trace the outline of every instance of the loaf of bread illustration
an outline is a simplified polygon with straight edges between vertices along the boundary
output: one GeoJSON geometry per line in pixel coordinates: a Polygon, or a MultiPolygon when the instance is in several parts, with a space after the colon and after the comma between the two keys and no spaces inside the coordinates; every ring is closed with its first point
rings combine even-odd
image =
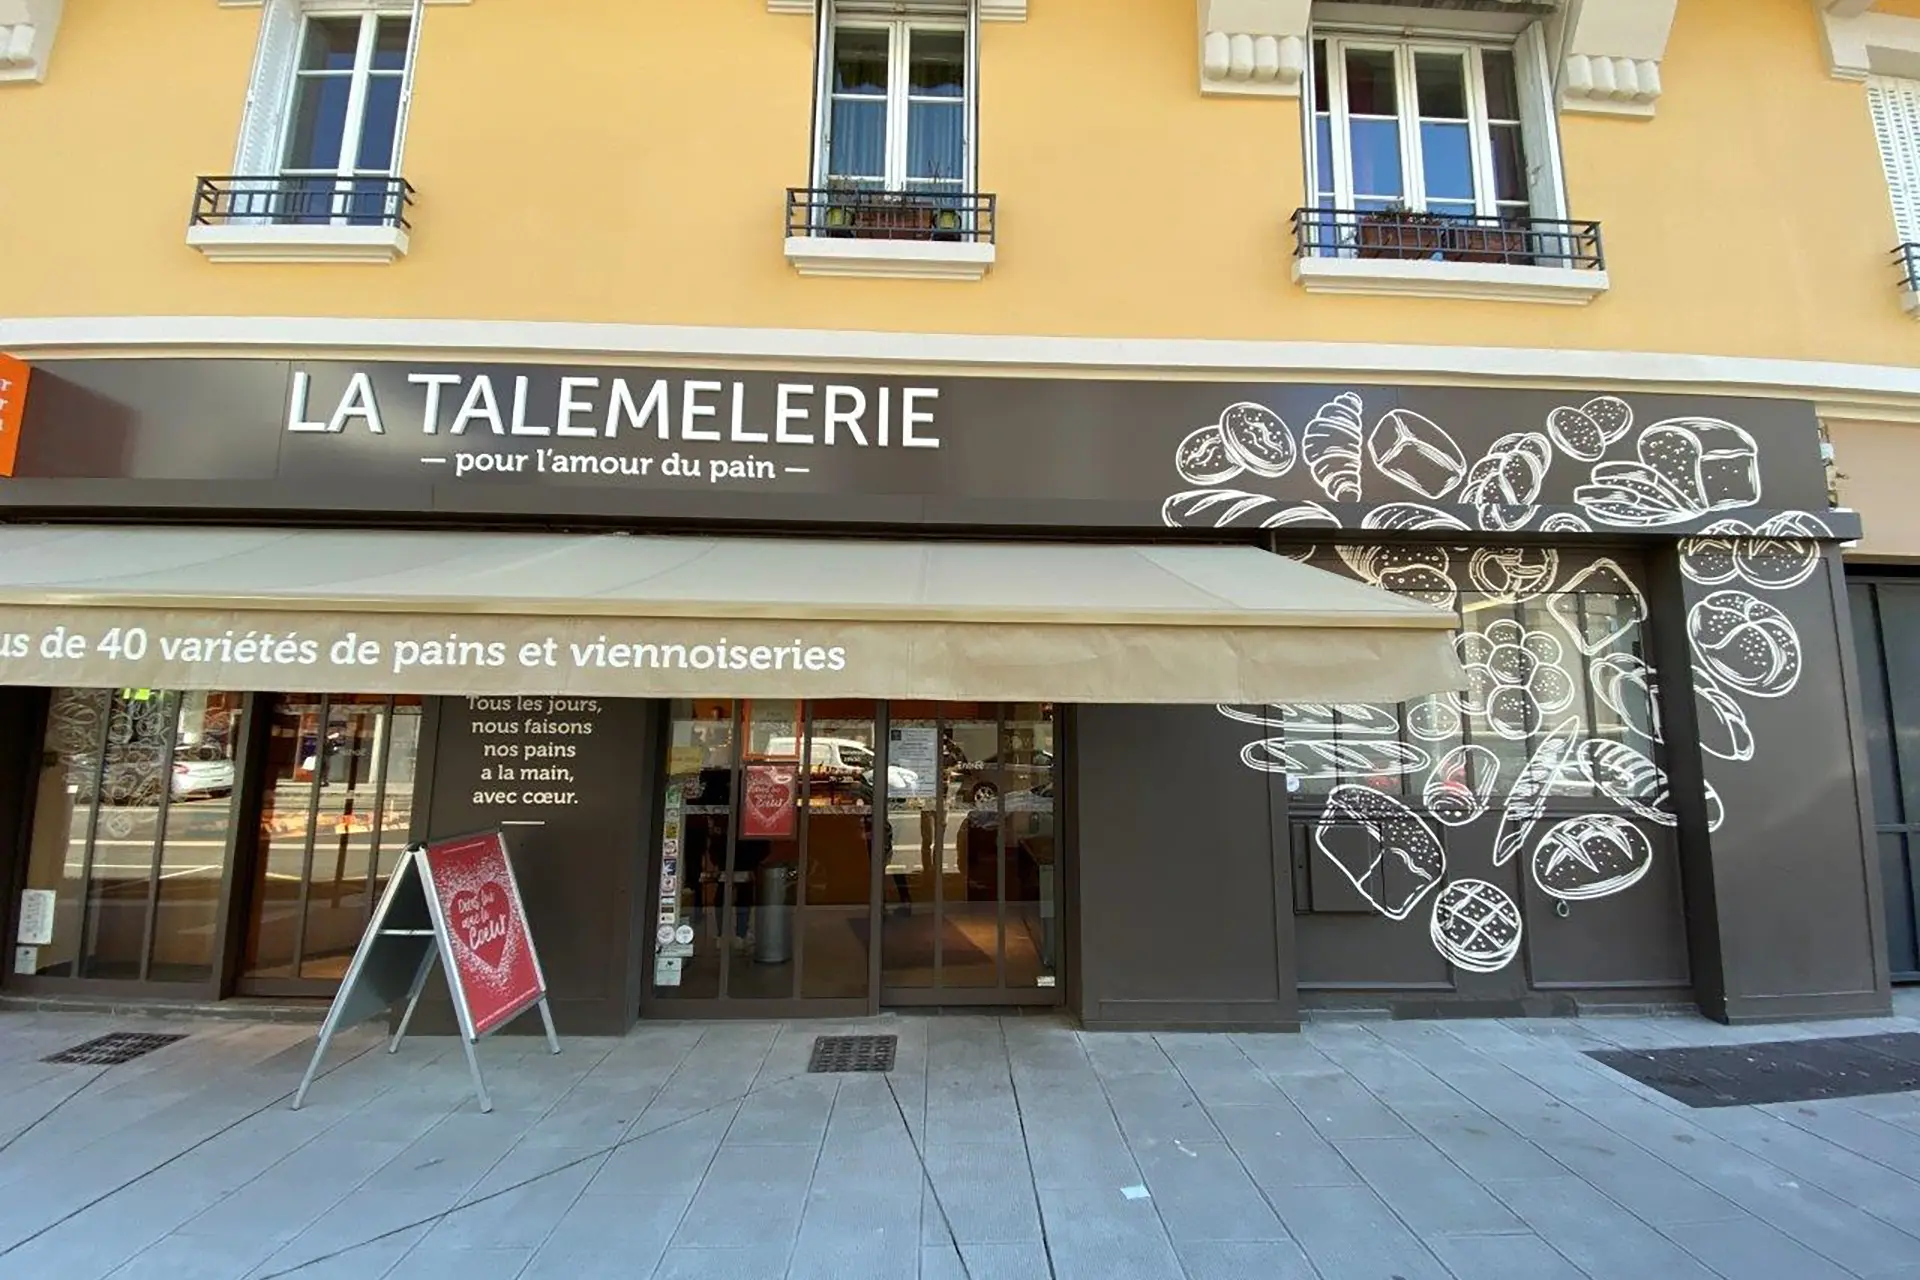
{"type": "Polygon", "coordinates": [[[1499,779],[1500,760],[1489,748],[1477,745],[1463,745],[1451,749],[1437,761],[1423,788],[1422,799],[1427,812],[1444,825],[1451,827],[1465,826],[1486,814],[1499,779]]]}
{"type": "Polygon", "coordinates": [[[1452,574],[1451,554],[1444,548],[1426,544],[1397,543],[1383,546],[1341,545],[1339,554],[1357,576],[1363,580],[1393,592],[1446,608],[1453,607],[1457,594],[1452,574]]]}
{"type": "Polygon", "coordinates": [[[1579,717],[1569,717],[1543,738],[1517,776],[1507,795],[1505,808],[1495,838],[1492,859],[1494,867],[1504,866],[1522,850],[1545,811],[1549,796],[1560,786],[1568,770],[1578,771],[1576,752],[1580,724],[1579,717]]]}
{"type": "Polygon", "coordinates": [[[1580,516],[1569,512],[1555,512],[1542,520],[1539,527],[1543,532],[1555,532],[1588,533],[1593,531],[1589,522],[1580,516]]]}
{"type": "Polygon", "coordinates": [[[1702,749],[1715,757],[1737,763],[1752,760],[1755,752],[1755,740],[1744,711],[1729,694],[1709,682],[1701,682],[1695,686],[1697,726],[1702,749]]]}
{"type": "Polygon", "coordinates": [[[1634,527],[1649,527],[1691,520],[1710,512],[1756,505],[1762,496],[1757,447],[1751,436],[1736,424],[1708,418],[1678,418],[1647,427],[1636,441],[1637,462],[1601,462],[1593,468],[1590,484],[1577,487],[1574,500],[1603,523],[1634,527]]]}
{"type": "Polygon", "coordinates": [[[1638,826],[1617,814],[1588,814],[1560,821],[1549,828],[1532,853],[1531,875],[1543,893],[1565,901],[1590,900],[1616,894],[1642,879],[1651,867],[1653,854],[1652,843],[1638,826]]]}
{"type": "Polygon", "coordinates": [[[1404,920],[1445,875],[1444,848],[1431,829],[1399,799],[1367,786],[1345,784],[1332,788],[1315,832],[1316,847],[1340,869],[1359,892],[1390,920],[1404,920]]]}
{"type": "Polygon", "coordinates": [[[1300,501],[1288,504],[1260,522],[1261,528],[1304,527],[1317,527],[1340,528],[1340,520],[1319,503],[1311,501],[1300,501]]]}
{"type": "Polygon", "coordinates": [[[1224,435],[1219,425],[1215,423],[1198,428],[1183,439],[1176,448],[1176,469],[1184,480],[1198,486],[1213,486],[1231,481],[1245,472],[1245,466],[1228,451],[1224,435]]]}
{"type": "Polygon", "coordinates": [[[1256,740],[1243,747],[1240,758],[1248,767],[1263,772],[1278,773],[1309,780],[1331,780],[1402,775],[1419,771],[1429,765],[1430,757],[1420,748],[1392,740],[1332,741],[1284,737],[1256,740]]]}
{"type": "Polygon", "coordinates": [[[1493,973],[1505,967],[1517,956],[1522,937],[1522,919],[1517,905],[1505,891],[1488,881],[1464,878],[1448,884],[1436,898],[1430,921],[1430,937],[1438,953],[1456,968],[1476,973],[1493,973]]]}
{"type": "Polygon", "coordinates": [[[1722,687],[1759,698],[1779,698],[1793,691],[1800,676],[1803,661],[1798,633],[1782,610],[1742,590],[1723,589],[1705,596],[1688,611],[1688,631],[1694,654],[1705,671],[1722,687]]]}
{"type": "Polygon", "coordinates": [[[1407,409],[1395,409],[1383,414],[1367,437],[1367,453],[1375,468],[1384,476],[1430,500],[1444,497],[1460,485],[1468,465],[1460,448],[1447,432],[1422,415],[1407,409]]]}
{"type": "Polygon", "coordinates": [[[1589,739],[1579,745],[1576,758],[1585,776],[1604,797],[1646,819],[1661,825],[1672,826],[1676,821],[1668,779],[1664,771],[1646,755],[1628,744],[1601,739],[1589,739]]]}
{"type": "Polygon", "coordinates": [[[1289,427],[1276,413],[1264,406],[1249,402],[1241,402],[1230,406],[1223,412],[1219,425],[1227,452],[1252,474],[1267,478],[1278,478],[1291,470],[1297,458],[1297,447],[1289,427]]]}
{"type": "Polygon", "coordinates": [[[1467,531],[1468,527],[1463,521],[1448,513],[1424,504],[1411,502],[1385,503],[1368,511],[1362,518],[1361,529],[1387,531],[1467,531]]]}
{"type": "Polygon", "coordinates": [[[1643,594],[1617,562],[1604,556],[1571,576],[1547,601],[1548,612],[1583,653],[1594,656],[1611,648],[1646,620],[1647,608],[1643,594]],[[1581,595],[1615,596],[1610,610],[1597,610],[1589,600],[1583,611],[1581,595]]]}
{"type": "Polygon", "coordinates": [[[1415,737],[1428,742],[1455,740],[1461,735],[1462,721],[1459,700],[1455,694],[1448,693],[1429,696],[1410,706],[1406,716],[1408,730],[1415,737]]]}
{"type": "Polygon", "coordinates": [[[1253,523],[1251,516],[1275,506],[1276,500],[1268,496],[1232,489],[1201,489],[1176,493],[1165,500],[1162,509],[1163,522],[1169,527],[1224,527],[1253,523]]]}
{"type": "Polygon", "coordinates": [[[1608,653],[1594,659],[1589,668],[1589,677],[1596,697],[1612,714],[1617,722],[1636,735],[1654,742],[1663,741],[1656,680],[1653,671],[1643,659],[1628,653],[1608,653]]]}
{"type": "Polygon", "coordinates": [[[1333,502],[1358,503],[1362,494],[1361,467],[1364,429],[1362,399],[1349,391],[1337,396],[1323,407],[1303,432],[1302,449],[1312,478],[1333,502]]]}

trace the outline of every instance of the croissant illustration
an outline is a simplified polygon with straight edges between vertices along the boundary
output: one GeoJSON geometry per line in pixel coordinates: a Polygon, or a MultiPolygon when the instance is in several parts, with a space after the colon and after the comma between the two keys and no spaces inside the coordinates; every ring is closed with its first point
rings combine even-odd
{"type": "Polygon", "coordinates": [[[1363,403],[1360,397],[1350,392],[1341,394],[1325,405],[1304,430],[1302,448],[1311,476],[1332,501],[1347,503],[1361,501],[1361,475],[1362,443],[1364,432],[1363,403]]]}

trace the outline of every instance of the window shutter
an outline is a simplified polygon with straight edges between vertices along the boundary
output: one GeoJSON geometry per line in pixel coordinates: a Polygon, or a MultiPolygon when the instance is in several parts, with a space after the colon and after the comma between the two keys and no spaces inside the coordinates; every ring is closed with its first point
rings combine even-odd
{"type": "Polygon", "coordinates": [[[393,154],[393,175],[398,178],[403,172],[404,145],[414,88],[424,15],[425,0],[413,0],[400,98],[398,103],[393,154]]]}
{"type": "Polygon", "coordinates": [[[291,97],[302,24],[298,0],[266,0],[262,7],[258,40],[233,171],[236,176],[263,177],[277,174],[280,168],[282,140],[291,97]]]}
{"type": "Polygon", "coordinates": [[[1920,81],[1873,77],[1868,83],[1868,98],[1874,130],[1886,176],[1898,239],[1903,244],[1920,242],[1920,81]]]}
{"type": "Polygon", "coordinates": [[[1536,22],[1520,35],[1515,47],[1515,69],[1521,109],[1522,143],[1525,153],[1530,210],[1535,217],[1558,220],[1568,217],[1561,165],[1556,111],[1552,93],[1552,82],[1541,23],[1536,22]]]}
{"type": "Polygon", "coordinates": [[[830,168],[832,64],[836,6],[833,0],[818,0],[816,7],[816,78],[814,98],[815,115],[813,137],[812,187],[822,188],[828,185],[827,179],[830,168]]]}

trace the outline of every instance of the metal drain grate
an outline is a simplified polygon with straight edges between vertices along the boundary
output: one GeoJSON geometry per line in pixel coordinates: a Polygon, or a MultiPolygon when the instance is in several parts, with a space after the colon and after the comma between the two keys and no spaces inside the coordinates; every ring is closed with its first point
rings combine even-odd
{"type": "Polygon", "coordinates": [[[894,1067],[898,1038],[894,1035],[824,1035],[816,1037],[808,1067],[809,1073],[888,1072],[894,1067]]]}
{"type": "Polygon", "coordinates": [[[1920,1089],[1920,1033],[1893,1033],[1880,1035],[1653,1050],[1588,1051],[1589,1057],[1693,1108],[1770,1104],[1897,1093],[1920,1089]]]}
{"type": "Polygon", "coordinates": [[[61,1064],[107,1066],[120,1065],[187,1037],[183,1034],[169,1034],[117,1032],[98,1037],[43,1059],[46,1063],[61,1064]]]}

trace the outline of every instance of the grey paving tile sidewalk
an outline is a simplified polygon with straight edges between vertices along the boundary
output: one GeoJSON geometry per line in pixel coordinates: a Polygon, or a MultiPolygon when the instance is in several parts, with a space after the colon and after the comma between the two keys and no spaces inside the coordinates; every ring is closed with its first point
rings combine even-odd
{"type": "Polygon", "coordinates": [[[300,1113],[285,1106],[312,1046],[309,1028],[28,1013],[0,1013],[0,1276],[190,1280],[653,1277],[657,1280],[859,1279],[1505,1280],[1920,1278],[1920,1093],[1696,1112],[1597,1065],[1581,1051],[1920,1030],[1920,992],[1909,992],[1889,1020],[1730,1029],[1692,1018],[1450,1023],[1319,1022],[1297,1036],[1089,1034],[1036,1018],[900,1017],[849,1023],[651,1024],[622,1039],[570,1040],[555,1058],[534,1038],[493,1040],[481,1048],[497,1110],[477,1113],[456,1043],[416,1039],[389,1057],[369,1030],[345,1036],[300,1113]],[[813,1036],[847,1029],[900,1035],[897,1070],[886,1076],[806,1076],[813,1036]],[[188,1038],[119,1068],[51,1066],[40,1058],[107,1030],[186,1030],[188,1038]]]}

